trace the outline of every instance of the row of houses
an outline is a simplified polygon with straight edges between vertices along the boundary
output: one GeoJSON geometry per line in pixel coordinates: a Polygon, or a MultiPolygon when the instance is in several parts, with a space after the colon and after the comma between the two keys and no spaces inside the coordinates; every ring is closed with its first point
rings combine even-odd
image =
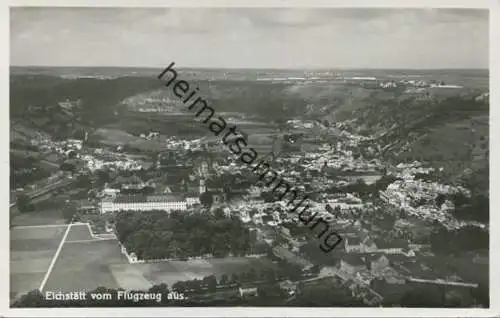
{"type": "Polygon", "coordinates": [[[393,241],[389,242],[379,239],[372,239],[367,235],[362,232],[355,235],[351,235],[347,234],[344,239],[344,248],[347,253],[374,253],[397,254],[402,254],[406,256],[411,257],[415,256],[414,252],[409,246],[408,241],[401,239],[391,240],[393,241]]]}

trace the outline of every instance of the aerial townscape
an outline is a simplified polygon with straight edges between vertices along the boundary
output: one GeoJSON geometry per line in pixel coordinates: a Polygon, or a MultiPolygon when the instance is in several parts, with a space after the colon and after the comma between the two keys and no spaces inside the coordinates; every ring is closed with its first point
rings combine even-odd
{"type": "Polygon", "coordinates": [[[212,135],[203,121],[209,113],[196,115],[157,77],[171,61],[167,59],[162,67],[54,67],[10,66],[10,302],[12,307],[233,306],[352,307],[489,307],[489,73],[487,69],[270,69],[190,68],[176,62],[177,75],[190,83],[227,122],[238,127],[237,133],[292,188],[309,198],[307,214],[291,213],[289,201],[225,145],[221,136],[212,135]],[[338,234],[339,243],[326,252],[322,226],[307,226],[320,218],[327,229],[338,234]]]}

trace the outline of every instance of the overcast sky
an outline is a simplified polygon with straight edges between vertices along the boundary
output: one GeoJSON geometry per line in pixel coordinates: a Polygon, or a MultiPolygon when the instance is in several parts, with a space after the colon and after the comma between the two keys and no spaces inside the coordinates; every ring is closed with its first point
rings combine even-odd
{"type": "Polygon", "coordinates": [[[339,9],[331,8],[309,9],[264,9],[152,8],[148,9],[128,8],[11,8],[11,65],[68,66],[142,66],[163,67],[173,61],[180,67],[277,68],[488,68],[488,12],[484,10],[406,9],[339,9]]]}

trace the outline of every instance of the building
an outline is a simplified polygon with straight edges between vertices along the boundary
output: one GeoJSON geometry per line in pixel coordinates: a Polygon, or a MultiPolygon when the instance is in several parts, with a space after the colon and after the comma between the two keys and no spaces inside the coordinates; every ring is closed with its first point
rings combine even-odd
{"type": "Polygon", "coordinates": [[[357,237],[346,237],[344,241],[344,245],[346,253],[369,253],[377,251],[377,245],[367,236],[365,236],[365,237],[361,239],[357,237]]]}
{"type": "Polygon", "coordinates": [[[78,202],[76,202],[77,206],[78,206],[77,209],[78,212],[84,214],[89,214],[98,213],[96,205],[91,202],[87,200],[81,200],[78,202]]]}
{"type": "Polygon", "coordinates": [[[202,178],[200,178],[199,184],[199,188],[198,190],[200,195],[206,192],[207,191],[205,183],[205,180],[202,178]]]}
{"type": "Polygon", "coordinates": [[[115,197],[116,195],[120,193],[120,189],[109,188],[105,188],[102,193],[105,196],[111,196],[115,197]]]}
{"type": "Polygon", "coordinates": [[[366,270],[367,269],[366,262],[364,258],[358,255],[347,255],[347,256],[343,258],[340,262],[339,270],[343,272],[350,274],[348,275],[353,275],[357,272],[359,271],[366,270]]]}
{"type": "Polygon", "coordinates": [[[273,254],[277,257],[281,259],[285,260],[290,263],[300,266],[304,270],[311,268],[313,264],[304,258],[300,256],[281,246],[275,246],[273,249],[273,254]]]}
{"type": "Polygon", "coordinates": [[[150,196],[136,195],[129,195],[127,196],[120,196],[105,198],[101,201],[101,213],[103,214],[108,212],[125,211],[143,211],[162,210],[167,212],[175,210],[187,210],[188,204],[187,200],[181,196],[169,195],[150,196]]]}
{"type": "Polygon", "coordinates": [[[383,254],[368,254],[366,257],[367,266],[369,270],[373,273],[380,273],[387,268],[388,268],[390,264],[390,260],[383,254]]]}
{"type": "Polygon", "coordinates": [[[390,242],[389,242],[382,240],[377,240],[375,241],[376,245],[378,248],[377,252],[380,252],[390,254],[405,254],[405,255],[409,253],[409,249],[408,242],[404,240],[398,239],[390,242]]]}
{"type": "Polygon", "coordinates": [[[251,287],[245,288],[239,287],[240,298],[241,296],[242,298],[256,296],[258,295],[258,291],[257,287],[251,287]]]}
{"type": "Polygon", "coordinates": [[[188,206],[193,205],[200,204],[200,202],[199,197],[195,196],[188,196],[187,198],[186,196],[186,201],[188,206]]]}
{"type": "Polygon", "coordinates": [[[285,281],[279,283],[280,289],[287,293],[290,296],[294,295],[297,291],[297,285],[289,280],[285,280],[285,281]]]}

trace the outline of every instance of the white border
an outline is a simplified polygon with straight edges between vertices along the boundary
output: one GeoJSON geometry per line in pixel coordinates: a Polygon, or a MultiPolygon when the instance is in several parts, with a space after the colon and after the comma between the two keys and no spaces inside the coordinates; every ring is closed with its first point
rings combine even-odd
{"type": "MultiPolygon", "coordinates": [[[[351,317],[401,317],[405,316],[434,317],[491,317],[500,315],[498,303],[500,294],[498,284],[500,276],[496,270],[500,267],[498,248],[493,242],[500,242],[498,230],[499,213],[498,202],[493,202],[500,186],[500,181],[492,176],[499,176],[498,169],[495,165],[490,164],[490,309],[419,309],[397,308],[264,308],[229,307],[225,308],[126,308],[46,309],[9,309],[9,264],[9,232],[7,228],[9,220],[8,210],[4,209],[0,216],[4,229],[0,231],[1,253],[0,271],[2,276],[0,287],[0,316],[15,317],[46,317],[51,316],[72,317],[137,317],[151,316],[165,317],[186,316],[205,317],[220,316],[236,317],[240,316],[249,317],[268,316],[291,317],[330,317],[334,316],[351,317]]],[[[2,62],[0,66],[1,77],[0,94],[2,98],[1,117],[5,124],[0,126],[4,133],[0,135],[1,148],[0,161],[2,165],[0,176],[2,183],[2,200],[6,208],[9,198],[9,172],[8,168],[9,152],[9,97],[9,6],[75,6],[168,7],[314,7],[406,7],[423,8],[427,7],[470,8],[490,8],[490,141],[500,135],[500,128],[496,122],[500,114],[497,108],[500,95],[500,46],[497,41],[500,37],[500,1],[474,0],[417,0],[413,1],[405,0],[350,0],[284,0],[153,0],[108,0],[104,5],[102,0],[80,0],[69,3],[63,0],[37,0],[21,1],[17,0],[0,7],[0,30],[3,46],[0,55],[2,62]]],[[[490,142],[490,162],[499,162],[500,156],[498,144],[490,142]]]]}

